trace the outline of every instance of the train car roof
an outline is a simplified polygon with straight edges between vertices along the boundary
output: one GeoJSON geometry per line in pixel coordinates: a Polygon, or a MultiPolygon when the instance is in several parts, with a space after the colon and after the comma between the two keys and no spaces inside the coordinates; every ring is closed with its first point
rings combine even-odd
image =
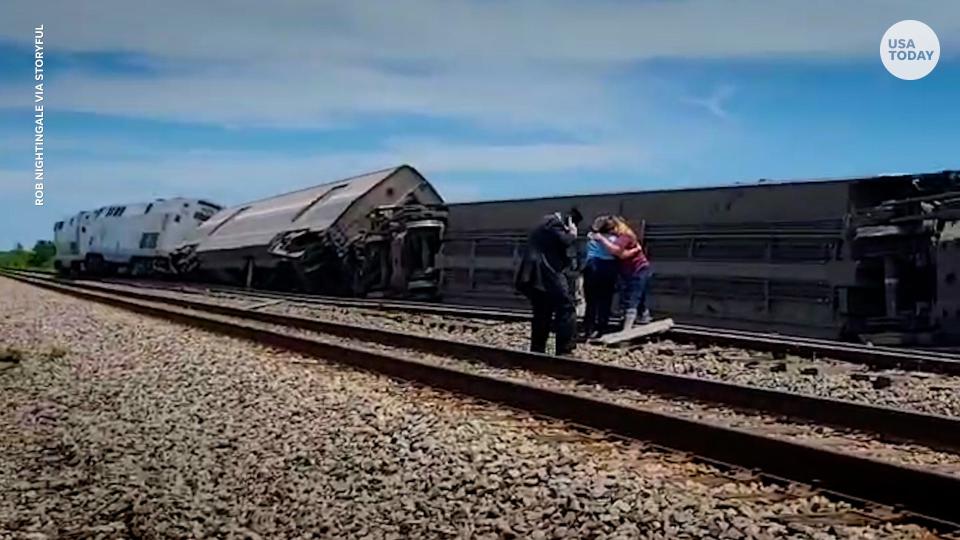
{"type": "Polygon", "coordinates": [[[689,186],[656,189],[621,191],[574,193],[552,196],[508,198],[447,203],[449,207],[457,207],[501,203],[518,203],[546,199],[559,201],[592,197],[627,196],[631,195],[655,193],[705,191],[782,185],[839,183],[859,181],[876,181],[895,178],[899,179],[954,175],[956,179],[960,181],[960,170],[945,170],[938,172],[910,174],[906,173],[890,173],[868,176],[839,177],[812,179],[760,179],[751,183],[739,182],[707,186],[689,186]]]}
{"type": "Polygon", "coordinates": [[[352,203],[364,195],[377,185],[388,180],[401,171],[408,171],[423,178],[414,168],[408,165],[402,165],[325,183],[291,192],[230,207],[220,211],[197,229],[198,251],[228,250],[256,246],[268,245],[277,234],[284,231],[306,229],[317,231],[323,230],[334,224],[352,203]]]}
{"type": "Polygon", "coordinates": [[[199,199],[191,197],[187,197],[177,196],[178,197],[157,198],[150,200],[144,200],[132,202],[120,203],[113,203],[99,206],[92,209],[81,210],[68,215],[65,219],[69,219],[80,214],[93,214],[101,209],[117,207],[130,207],[141,206],[145,207],[152,204],[177,202],[178,201],[195,201],[199,204],[207,205],[222,210],[222,206],[204,199],[199,199]]]}

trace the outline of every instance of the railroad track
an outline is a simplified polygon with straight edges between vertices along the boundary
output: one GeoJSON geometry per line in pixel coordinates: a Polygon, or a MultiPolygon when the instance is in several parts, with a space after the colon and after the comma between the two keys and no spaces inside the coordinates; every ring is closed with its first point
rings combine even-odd
{"type": "MultiPolygon", "coordinates": [[[[809,358],[826,358],[865,365],[878,369],[914,370],[960,376],[960,353],[869,345],[813,338],[680,324],[662,336],[678,343],[725,346],[783,355],[792,355],[809,358]]],[[[217,286],[189,285],[157,281],[137,281],[138,286],[167,290],[246,296],[308,304],[457,317],[522,322],[530,319],[530,313],[524,310],[501,309],[436,303],[378,299],[354,299],[217,286]]],[[[30,271],[20,273],[49,277],[50,273],[30,271]]],[[[111,280],[106,282],[122,283],[122,280],[111,280]]]]}
{"type": "Polygon", "coordinates": [[[788,393],[572,359],[559,359],[543,355],[254,310],[139,291],[120,290],[106,283],[63,283],[51,278],[30,277],[11,274],[15,279],[68,294],[367,369],[491,401],[694,454],[702,459],[763,472],[772,477],[810,484],[832,493],[905,509],[915,518],[948,527],[960,527],[952,501],[942,495],[960,490],[960,477],[775,437],[744,429],[732,428],[533,383],[486,375],[415,359],[412,355],[362,348],[344,343],[351,340],[465,359],[506,369],[521,369],[548,376],[722,404],[875,433],[898,440],[910,441],[956,452],[960,449],[960,419],[788,393]],[[302,332],[316,332],[343,338],[343,342],[321,341],[302,332]]]}

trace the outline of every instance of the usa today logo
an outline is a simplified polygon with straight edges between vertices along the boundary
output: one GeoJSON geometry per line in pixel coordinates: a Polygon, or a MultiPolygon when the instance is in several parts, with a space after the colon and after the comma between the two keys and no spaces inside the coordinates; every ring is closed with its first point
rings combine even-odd
{"type": "Polygon", "coordinates": [[[904,80],[915,80],[923,78],[933,70],[938,62],[940,54],[940,45],[936,33],[928,26],[922,22],[914,20],[903,20],[890,27],[883,36],[880,48],[880,54],[883,64],[892,75],[904,80]]]}

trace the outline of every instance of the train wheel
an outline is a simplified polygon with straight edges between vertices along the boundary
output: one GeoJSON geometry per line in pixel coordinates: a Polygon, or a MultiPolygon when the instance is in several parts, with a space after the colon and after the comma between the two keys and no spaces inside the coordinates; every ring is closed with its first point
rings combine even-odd
{"type": "Polygon", "coordinates": [[[151,266],[147,260],[137,258],[131,261],[130,268],[130,272],[131,276],[137,277],[144,276],[150,273],[151,266]]]}
{"type": "Polygon", "coordinates": [[[105,274],[107,269],[102,255],[89,254],[85,257],[84,264],[84,268],[85,272],[93,276],[99,276],[105,274]]]}

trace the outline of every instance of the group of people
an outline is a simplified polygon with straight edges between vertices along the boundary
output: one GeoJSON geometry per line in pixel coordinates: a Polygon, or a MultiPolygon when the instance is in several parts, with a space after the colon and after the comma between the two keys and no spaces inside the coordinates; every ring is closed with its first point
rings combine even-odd
{"type": "MultiPolygon", "coordinates": [[[[516,289],[530,300],[533,313],[531,332],[531,351],[544,353],[552,325],[556,334],[556,355],[567,355],[577,346],[576,301],[568,274],[575,254],[574,246],[583,215],[574,207],[567,213],[558,212],[547,216],[530,233],[516,278],[516,289]]],[[[650,321],[647,299],[652,271],[641,240],[621,216],[600,216],[595,219],[589,233],[583,271],[584,296],[586,303],[582,336],[587,339],[598,337],[607,331],[613,297],[619,284],[621,305],[624,317],[624,331],[632,328],[637,321],[644,324],[650,321]]]]}

